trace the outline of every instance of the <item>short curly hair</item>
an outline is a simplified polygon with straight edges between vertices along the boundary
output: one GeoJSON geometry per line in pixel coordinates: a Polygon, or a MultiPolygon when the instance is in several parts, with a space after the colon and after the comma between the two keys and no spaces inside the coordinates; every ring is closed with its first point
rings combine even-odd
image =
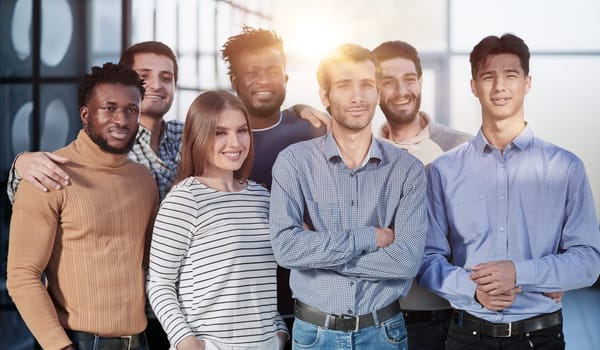
{"type": "Polygon", "coordinates": [[[281,53],[285,66],[285,56],[283,46],[283,40],[279,37],[275,31],[252,27],[244,25],[240,34],[229,37],[227,41],[223,45],[221,51],[223,60],[228,63],[228,73],[230,76],[236,74],[239,55],[246,52],[255,52],[267,48],[275,48],[281,53]]]}
{"type": "Polygon", "coordinates": [[[78,102],[79,108],[86,106],[92,95],[92,91],[97,85],[105,83],[114,84],[120,84],[130,86],[137,88],[140,92],[142,100],[145,92],[145,89],[143,85],[143,81],[135,71],[123,65],[107,62],[101,67],[97,66],[91,67],[91,74],[85,74],[78,87],[78,102]]]}

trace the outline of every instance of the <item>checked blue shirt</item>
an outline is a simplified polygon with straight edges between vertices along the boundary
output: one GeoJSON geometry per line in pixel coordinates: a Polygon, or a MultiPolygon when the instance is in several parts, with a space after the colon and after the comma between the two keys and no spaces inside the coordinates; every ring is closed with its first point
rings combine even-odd
{"type": "Polygon", "coordinates": [[[425,203],[426,179],[422,163],[407,152],[373,137],[368,160],[358,169],[349,169],[342,159],[333,137],[331,133],[322,137],[294,144],[281,152],[274,164],[270,212],[271,237],[275,256],[279,264],[291,270],[290,284],[294,297],[326,313],[360,315],[374,311],[394,302],[407,293],[421,263],[427,225],[425,203]],[[395,240],[389,247],[377,249],[375,231],[376,227],[389,227],[395,230],[395,240]],[[305,222],[309,229],[302,227],[305,222]]]}

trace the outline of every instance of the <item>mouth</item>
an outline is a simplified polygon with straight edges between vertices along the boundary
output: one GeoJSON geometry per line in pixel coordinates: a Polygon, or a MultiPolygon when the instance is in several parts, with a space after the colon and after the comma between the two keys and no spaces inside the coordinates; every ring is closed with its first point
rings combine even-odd
{"type": "Polygon", "coordinates": [[[222,152],[223,155],[228,159],[232,161],[236,161],[240,160],[242,155],[242,151],[229,151],[227,152],[222,152]]]}
{"type": "Polygon", "coordinates": [[[510,99],[511,98],[492,98],[491,100],[494,105],[497,106],[503,106],[509,103],[510,99]]]}
{"type": "Polygon", "coordinates": [[[274,95],[275,93],[272,91],[258,91],[253,93],[255,94],[253,95],[260,97],[269,97],[274,95]]]}
{"type": "Polygon", "coordinates": [[[121,128],[112,128],[108,130],[108,134],[113,138],[119,140],[126,140],[130,137],[130,133],[129,129],[121,128]]]}
{"type": "Polygon", "coordinates": [[[160,95],[150,94],[145,94],[144,96],[144,100],[160,101],[160,100],[164,99],[164,97],[160,95]]]}

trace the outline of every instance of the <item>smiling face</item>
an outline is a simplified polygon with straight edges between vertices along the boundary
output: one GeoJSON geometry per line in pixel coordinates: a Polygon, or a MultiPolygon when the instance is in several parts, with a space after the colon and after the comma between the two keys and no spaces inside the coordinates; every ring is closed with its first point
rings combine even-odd
{"type": "Polygon", "coordinates": [[[134,86],[104,83],[95,86],[93,92],[85,106],[80,107],[80,115],[84,129],[90,138],[106,152],[117,154],[124,154],[129,152],[134,142],[138,127],[138,122],[141,99],[140,91],[134,86]]]}
{"type": "Polygon", "coordinates": [[[160,119],[167,113],[173,103],[175,91],[174,64],[172,60],[167,56],[150,53],[135,53],[132,69],[136,71],[142,80],[144,81],[145,93],[142,103],[141,111],[142,115],[160,119]]]}
{"type": "Polygon", "coordinates": [[[250,129],[245,116],[241,110],[233,109],[226,109],[218,115],[217,124],[214,138],[213,151],[208,153],[207,163],[202,176],[217,178],[232,177],[234,172],[241,168],[248,155],[250,147],[251,141],[250,129]]]}
{"type": "Polygon", "coordinates": [[[251,118],[271,118],[275,115],[279,115],[281,106],[285,98],[286,86],[288,78],[285,72],[285,64],[284,57],[278,49],[274,48],[266,48],[255,51],[249,51],[240,53],[235,62],[235,70],[231,75],[231,82],[233,89],[243,102],[250,114],[251,118]]]}
{"type": "Polygon", "coordinates": [[[379,96],[376,78],[376,68],[373,62],[366,60],[359,62],[344,61],[331,66],[329,73],[330,83],[329,87],[327,91],[321,89],[320,93],[323,104],[328,108],[332,117],[332,125],[334,132],[338,129],[343,129],[359,131],[369,127],[375,111],[376,106],[379,100],[379,96]]]}
{"type": "Polygon", "coordinates": [[[506,54],[490,55],[483,66],[478,71],[474,80],[471,80],[471,89],[474,95],[479,99],[482,109],[482,113],[484,122],[490,122],[510,119],[523,120],[524,116],[524,111],[523,107],[524,97],[528,92],[531,84],[531,80],[530,76],[526,76],[520,62],[519,57],[513,54],[504,53],[506,54]]]}
{"type": "Polygon", "coordinates": [[[421,102],[421,97],[422,79],[418,75],[415,64],[409,59],[397,57],[379,62],[382,70],[382,75],[380,91],[381,95],[380,107],[386,118],[391,123],[401,125],[409,124],[414,121],[419,111],[421,102]]]}

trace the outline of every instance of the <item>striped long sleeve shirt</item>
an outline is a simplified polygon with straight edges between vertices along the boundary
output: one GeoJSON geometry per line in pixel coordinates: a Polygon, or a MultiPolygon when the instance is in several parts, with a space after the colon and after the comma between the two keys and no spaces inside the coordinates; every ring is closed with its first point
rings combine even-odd
{"type": "Polygon", "coordinates": [[[230,344],[259,344],[272,338],[277,331],[286,331],[285,324],[277,312],[276,264],[270,243],[268,226],[269,194],[265,188],[253,182],[240,192],[222,192],[208,187],[191,176],[175,186],[162,203],[155,224],[151,247],[147,289],[150,304],[166,332],[173,347],[189,335],[230,344]]]}

